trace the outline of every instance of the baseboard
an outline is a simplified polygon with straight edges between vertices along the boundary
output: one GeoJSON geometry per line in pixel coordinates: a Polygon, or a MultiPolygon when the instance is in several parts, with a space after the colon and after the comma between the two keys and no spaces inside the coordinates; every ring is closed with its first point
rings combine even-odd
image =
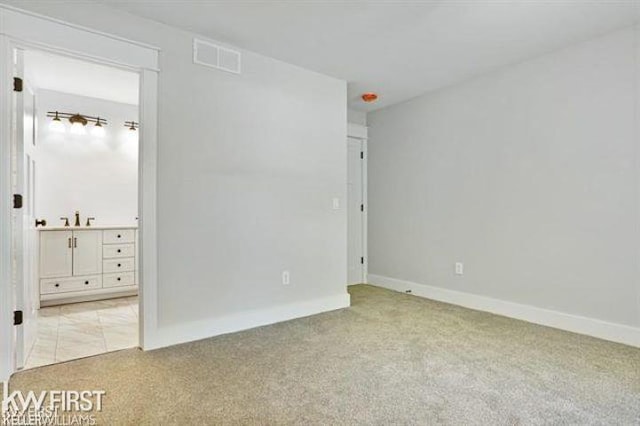
{"type": "Polygon", "coordinates": [[[488,297],[430,286],[373,274],[368,274],[368,280],[369,284],[405,293],[409,289],[413,295],[487,312],[576,333],[637,347],[640,347],[640,328],[600,320],[501,300],[488,297]]]}
{"type": "Polygon", "coordinates": [[[93,291],[82,291],[63,293],[51,295],[41,295],[40,307],[45,307],[73,303],[101,300],[124,297],[134,296],[138,295],[138,288],[135,284],[134,286],[114,287],[105,289],[101,289],[93,291]]]}
{"type": "Polygon", "coordinates": [[[190,322],[168,327],[159,327],[145,346],[145,350],[159,348],[235,332],[317,314],[329,311],[350,307],[350,294],[346,293],[333,296],[261,309],[243,312],[222,317],[190,322]]]}

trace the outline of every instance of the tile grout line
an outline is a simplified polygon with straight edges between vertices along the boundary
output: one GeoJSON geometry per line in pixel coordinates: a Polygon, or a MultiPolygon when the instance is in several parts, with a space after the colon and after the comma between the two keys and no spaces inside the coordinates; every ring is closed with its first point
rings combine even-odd
{"type": "Polygon", "coordinates": [[[58,311],[56,325],[56,340],[54,348],[53,363],[57,363],[57,357],[58,347],[60,335],[60,323],[62,311],[60,307],[57,307],[58,311]]]}
{"type": "MultiPolygon", "coordinates": [[[[126,349],[118,346],[110,350],[106,335],[106,331],[110,325],[117,326],[126,326],[138,322],[139,318],[132,303],[125,298],[123,301],[114,305],[97,306],[94,308],[88,308],[88,311],[95,312],[95,320],[91,320],[92,324],[96,325],[102,338],[98,341],[102,343],[101,352],[93,355],[97,355],[119,350],[126,349]],[[107,311],[107,318],[110,312],[125,308],[128,313],[122,312],[125,320],[131,314],[131,323],[126,321],[121,323],[111,324],[106,323],[100,312],[107,311]]],[[[72,308],[67,312],[63,306],[57,306],[55,315],[47,318],[52,318],[54,323],[52,336],[53,337],[53,349],[51,357],[44,357],[47,361],[43,364],[35,365],[28,367],[30,360],[33,358],[35,345],[30,351],[25,364],[25,368],[33,368],[46,365],[50,365],[77,359],[79,357],[63,358],[59,355],[62,347],[61,341],[64,337],[62,329],[62,318],[68,316],[74,317],[74,313],[83,313],[82,309],[77,312],[72,308]]],[[[39,317],[43,322],[45,317],[39,317]]],[[[82,325],[87,325],[83,321],[82,325]]],[[[39,340],[42,336],[37,337],[39,340]]]]}
{"type": "Polygon", "coordinates": [[[108,352],[106,337],[104,331],[104,326],[101,315],[99,309],[97,312],[98,321],[100,328],[100,330],[102,337],[103,340],[105,353],[108,352]]]}
{"type": "Polygon", "coordinates": [[[50,365],[55,363],[56,361],[56,356],[58,341],[59,332],[60,318],[61,310],[58,306],[56,309],[55,322],[55,337],[54,342],[55,340],[52,357],[51,356],[50,361],[43,365],[50,365]]]}

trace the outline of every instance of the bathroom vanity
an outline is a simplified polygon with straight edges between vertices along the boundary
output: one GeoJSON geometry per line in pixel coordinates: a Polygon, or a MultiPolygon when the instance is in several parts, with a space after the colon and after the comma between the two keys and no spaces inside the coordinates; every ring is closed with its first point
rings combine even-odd
{"type": "Polygon", "coordinates": [[[75,227],[39,228],[40,237],[39,266],[40,302],[41,306],[135,295],[138,293],[138,272],[137,227],[106,227],[92,226],[90,227],[75,227]]]}

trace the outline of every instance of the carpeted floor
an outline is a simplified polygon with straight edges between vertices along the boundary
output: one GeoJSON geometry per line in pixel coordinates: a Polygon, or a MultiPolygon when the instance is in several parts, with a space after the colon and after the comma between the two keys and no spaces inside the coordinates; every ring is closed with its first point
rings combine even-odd
{"type": "Polygon", "coordinates": [[[623,425],[640,424],[640,349],[634,348],[360,284],[351,288],[351,308],[150,352],[127,350],[22,372],[12,377],[11,388],[25,390],[60,389],[106,389],[103,412],[98,415],[99,425],[177,424],[456,424],[509,425],[532,424],[608,424],[623,425]]]}

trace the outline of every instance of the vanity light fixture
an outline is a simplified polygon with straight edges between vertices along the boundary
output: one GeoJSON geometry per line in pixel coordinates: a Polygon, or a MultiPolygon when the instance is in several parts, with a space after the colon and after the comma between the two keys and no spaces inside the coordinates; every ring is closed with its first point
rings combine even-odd
{"type": "Polygon", "coordinates": [[[91,132],[93,136],[98,137],[104,137],[105,133],[105,130],[101,123],[102,119],[98,117],[95,125],[92,129],[91,132]]]}
{"type": "Polygon", "coordinates": [[[125,121],[124,126],[128,128],[127,136],[126,137],[128,141],[130,144],[137,143],[138,141],[138,134],[137,130],[139,127],[139,123],[134,121],[125,121]]]}
{"type": "Polygon", "coordinates": [[[85,128],[87,121],[83,116],[79,114],[75,114],[69,118],[71,125],[70,133],[78,135],[86,134],[85,128]]]}
{"type": "Polygon", "coordinates": [[[65,127],[61,120],[57,111],[55,111],[55,115],[54,115],[52,120],[49,125],[49,128],[52,132],[61,133],[65,131],[65,127]]]}
{"type": "Polygon", "coordinates": [[[70,113],[55,111],[47,112],[47,117],[53,118],[50,124],[50,130],[58,132],[64,132],[65,128],[60,118],[67,118],[71,124],[70,133],[80,135],[87,133],[86,132],[85,126],[90,122],[95,123],[94,129],[92,129],[92,135],[100,137],[104,136],[104,128],[103,126],[107,124],[107,120],[103,118],[85,115],[78,113],[70,113]]]}
{"type": "Polygon", "coordinates": [[[139,123],[134,121],[125,121],[124,126],[129,128],[129,130],[134,131],[136,131],[139,127],[139,123]]]}

